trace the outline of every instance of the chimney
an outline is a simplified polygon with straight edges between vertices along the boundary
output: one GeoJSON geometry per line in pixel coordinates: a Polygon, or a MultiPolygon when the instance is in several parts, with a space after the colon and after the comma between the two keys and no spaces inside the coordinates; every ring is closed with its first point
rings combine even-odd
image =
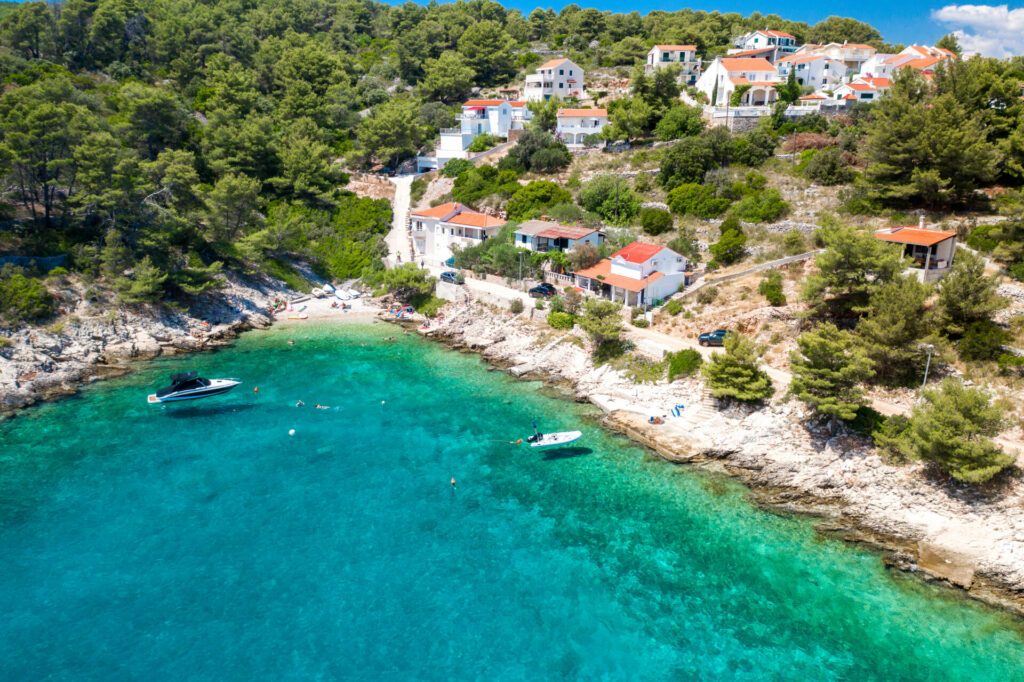
{"type": "Polygon", "coordinates": [[[919,222],[918,227],[921,229],[926,229],[925,217],[923,213],[922,213],[919,218],[919,222]]]}

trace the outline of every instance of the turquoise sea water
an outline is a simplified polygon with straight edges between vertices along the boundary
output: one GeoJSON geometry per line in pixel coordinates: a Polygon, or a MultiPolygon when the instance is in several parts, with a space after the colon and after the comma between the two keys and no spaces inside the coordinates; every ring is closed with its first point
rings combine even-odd
{"type": "Polygon", "coordinates": [[[783,518],[753,509],[735,482],[657,461],[627,441],[597,428],[590,409],[543,395],[536,384],[517,383],[477,361],[409,336],[385,342],[395,327],[300,327],[247,335],[233,348],[215,354],[159,361],[127,377],[91,387],[80,396],[36,408],[0,426],[0,680],[486,679],[491,680],[608,679],[1007,680],[1024,678],[1024,632],[1013,618],[983,608],[955,594],[882,569],[879,557],[818,536],[808,521],[783,518]],[[242,377],[247,385],[222,398],[167,407],[146,405],[144,396],[171,371],[195,367],[210,376],[242,377]],[[583,425],[585,447],[544,454],[507,444],[527,432],[534,417],[549,431],[583,425]]]}

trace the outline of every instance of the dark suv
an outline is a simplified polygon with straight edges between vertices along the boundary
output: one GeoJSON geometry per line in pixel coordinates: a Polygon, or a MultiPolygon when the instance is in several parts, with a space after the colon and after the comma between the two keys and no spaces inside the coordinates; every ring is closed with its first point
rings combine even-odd
{"type": "Polygon", "coordinates": [[[454,271],[446,271],[441,273],[439,277],[440,281],[455,284],[461,284],[458,280],[458,274],[454,271]]]}
{"type": "Polygon", "coordinates": [[[725,337],[728,333],[728,331],[723,329],[719,329],[712,332],[705,333],[698,335],[698,341],[701,346],[723,346],[725,337]]]}
{"type": "Polygon", "coordinates": [[[550,283],[545,282],[531,288],[528,292],[531,297],[538,298],[549,298],[555,296],[557,292],[556,288],[550,283]]]}

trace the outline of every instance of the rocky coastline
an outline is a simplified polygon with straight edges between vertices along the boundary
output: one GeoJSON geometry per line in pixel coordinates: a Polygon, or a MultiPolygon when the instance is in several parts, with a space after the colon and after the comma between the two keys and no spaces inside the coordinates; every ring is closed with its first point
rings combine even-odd
{"type": "Polygon", "coordinates": [[[717,404],[698,378],[638,385],[615,369],[592,364],[581,332],[556,331],[529,319],[531,310],[518,317],[479,303],[450,307],[445,321],[423,333],[455,349],[477,353],[491,364],[523,379],[541,380],[560,388],[577,401],[593,403],[604,411],[603,425],[622,433],[673,463],[698,465],[736,476],[751,488],[754,502],[778,512],[813,515],[820,531],[882,551],[885,564],[960,588],[972,597],[1024,617],[1024,485],[1015,479],[983,494],[934,479],[920,463],[894,465],[883,460],[868,440],[848,432],[830,438],[828,428],[800,402],[779,394],[768,404],[760,407],[717,404]],[[671,413],[675,405],[684,405],[678,418],[671,413]],[[663,424],[650,424],[651,417],[662,417],[663,424]]]}
{"type": "Polygon", "coordinates": [[[273,322],[268,312],[273,300],[294,294],[284,284],[269,278],[244,278],[230,273],[221,289],[201,295],[186,310],[167,307],[124,308],[113,305],[111,296],[93,290],[81,282],[69,280],[63,283],[57,295],[61,310],[61,316],[48,326],[17,329],[5,336],[7,342],[0,346],[0,417],[13,415],[19,410],[40,401],[75,393],[83,384],[129,372],[132,362],[168,355],[208,350],[226,345],[244,331],[269,327],[273,322]]]}

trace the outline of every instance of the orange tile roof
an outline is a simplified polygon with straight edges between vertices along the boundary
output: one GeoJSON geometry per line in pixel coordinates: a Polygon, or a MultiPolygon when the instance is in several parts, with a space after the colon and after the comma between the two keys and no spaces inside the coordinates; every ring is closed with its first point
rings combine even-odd
{"type": "Polygon", "coordinates": [[[506,221],[499,218],[492,217],[485,214],[466,210],[445,221],[452,224],[485,229],[504,225],[506,221]]]}
{"type": "Polygon", "coordinates": [[[877,49],[870,45],[865,44],[851,43],[847,43],[842,46],[847,48],[864,49],[877,49]]]}
{"type": "Polygon", "coordinates": [[[442,218],[454,212],[462,210],[467,210],[466,207],[456,202],[449,202],[431,208],[412,211],[412,215],[423,217],[436,218],[442,218]]]}
{"type": "Polygon", "coordinates": [[[775,30],[768,29],[756,31],[759,33],[770,36],[775,37],[794,38],[796,37],[786,32],[775,30]]]}
{"type": "Polygon", "coordinates": [[[537,68],[542,69],[554,68],[569,60],[563,57],[559,57],[548,61],[537,68]]]}
{"type": "Polygon", "coordinates": [[[901,65],[906,68],[912,68],[916,70],[925,70],[945,60],[941,57],[924,57],[926,58],[915,59],[901,65]]]}
{"type": "Polygon", "coordinates": [[[870,84],[854,82],[846,84],[846,87],[858,91],[868,91],[876,89],[870,84]]]}
{"type": "Polygon", "coordinates": [[[776,71],[776,68],[767,60],[763,58],[731,58],[725,57],[720,59],[722,66],[728,71],[776,71]]]}
{"type": "Polygon", "coordinates": [[[828,99],[823,95],[816,93],[807,95],[802,96],[798,99],[803,100],[823,100],[828,99]]]}
{"type": "Polygon", "coordinates": [[[607,117],[608,113],[606,109],[589,109],[585,108],[581,109],[573,109],[567,108],[565,109],[559,109],[557,113],[557,117],[607,117]]]}
{"type": "Polygon", "coordinates": [[[611,255],[612,259],[620,257],[629,262],[636,263],[644,263],[664,248],[659,245],[635,241],[611,255]]]}
{"type": "Polygon", "coordinates": [[[695,45],[657,45],[653,46],[663,51],[694,51],[697,49],[695,45]]]}
{"type": "Polygon", "coordinates": [[[897,243],[924,246],[931,246],[955,237],[957,233],[953,231],[944,231],[923,229],[918,227],[895,227],[875,232],[875,238],[885,241],[897,243]]]}
{"type": "Polygon", "coordinates": [[[603,259],[594,266],[574,273],[578,276],[595,279],[609,285],[636,293],[645,289],[648,285],[664,276],[662,272],[656,271],[644,279],[635,279],[611,273],[611,260],[603,259]]]}
{"type": "Polygon", "coordinates": [[[469,107],[473,106],[480,107],[499,106],[504,103],[508,102],[508,100],[500,99],[472,99],[463,103],[462,107],[469,107]]]}

